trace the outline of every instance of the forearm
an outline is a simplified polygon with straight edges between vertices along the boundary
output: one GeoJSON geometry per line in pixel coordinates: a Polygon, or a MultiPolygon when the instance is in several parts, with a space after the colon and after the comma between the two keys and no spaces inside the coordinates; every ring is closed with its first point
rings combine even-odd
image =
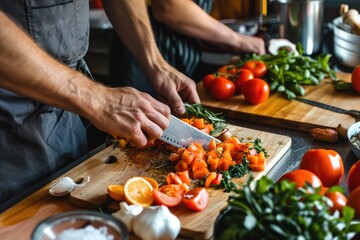
{"type": "Polygon", "coordinates": [[[1,51],[0,58],[0,87],[4,88],[35,100],[86,116],[87,116],[94,106],[92,95],[101,87],[98,83],[91,81],[83,75],[60,63],[41,50],[32,40],[0,11],[0,47],[1,51]]]}
{"type": "Polygon", "coordinates": [[[152,0],[152,10],[156,19],[176,31],[188,36],[211,42],[223,44],[232,47],[236,47],[237,33],[225,25],[213,18],[197,5],[197,4],[190,0],[169,0],[165,1],[161,0],[152,0]]]}
{"type": "Polygon", "coordinates": [[[147,11],[145,0],[120,0],[116,1],[104,0],[103,3],[104,8],[109,18],[113,25],[114,29],[130,52],[132,53],[148,76],[150,76],[159,66],[165,62],[158,49],[154,38],[147,11]]]}

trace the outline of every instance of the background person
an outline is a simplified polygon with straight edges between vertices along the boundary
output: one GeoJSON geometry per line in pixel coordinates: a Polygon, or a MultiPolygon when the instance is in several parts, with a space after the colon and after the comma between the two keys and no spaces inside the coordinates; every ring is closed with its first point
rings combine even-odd
{"type": "MultiPolygon", "coordinates": [[[[265,54],[265,43],[261,38],[239,34],[228,27],[208,14],[211,10],[212,0],[152,0],[149,9],[149,14],[158,47],[166,61],[181,72],[192,78],[201,60],[201,49],[198,42],[199,40],[222,45],[230,49],[234,52],[243,52],[265,54]]],[[[147,74],[142,71],[138,64],[137,60],[125,46],[121,39],[115,38],[111,54],[109,74],[110,75],[111,85],[118,85],[120,82],[113,82],[113,79],[121,79],[120,86],[133,86],[144,91],[156,96],[156,92],[147,80],[147,74]]]]}

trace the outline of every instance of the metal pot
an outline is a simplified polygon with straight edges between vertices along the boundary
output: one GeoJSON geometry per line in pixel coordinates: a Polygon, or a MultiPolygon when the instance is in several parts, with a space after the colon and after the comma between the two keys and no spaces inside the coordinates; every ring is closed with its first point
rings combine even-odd
{"type": "Polygon", "coordinates": [[[350,26],[344,24],[341,16],[333,19],[334,42],[334,52],[335,56],[339,63],[345,66],[352,68],[360,64],[360,36],[351,33],[350,26]]]}
{"type": "Polygon", "coordinates": [[[315,54],[321,50],[322,42],[322,38],[323,32],[322,30],[324,14],[323,12],[324,6],[324,0],[275,0],[278,6],[278,10],[280,17],[280,23],[279,34],[281,38],[285,38],[289,40],[294,43],[301,43],[304,49],[304,54],[309,55],[315,54]]]}

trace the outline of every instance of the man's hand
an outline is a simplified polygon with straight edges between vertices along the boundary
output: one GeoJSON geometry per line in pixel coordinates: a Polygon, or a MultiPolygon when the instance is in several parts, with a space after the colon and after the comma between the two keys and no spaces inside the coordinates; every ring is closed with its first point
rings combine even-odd
{"type": "Polygon", "coordinates": [[[137,147],[142,147],[149,141],[155,139],[160,138],[163,132],[169,124],[170,114],[170,110],[168,106],[157,101],[147,94],[130,87],[116,88],[112,88],[104,87],[101,91],[96,94],[92,104],[95,110],[91,115],[86,116],[97,128],[114,136],[120,137],[125,139],[129,142],[137,147]]]}
{"type": "Polygon", "coordinates": [[[155,72],[151,74],[151,82],[154,88],[159,95],[159,99],[160,99],[165,103],[170,106],[172,110],[177,114],[184,114],[185,112],[184,102],[195,103],[200,103],[200,101],[196,88],[195,82],[166,63],[157,68],[155,72]]]}

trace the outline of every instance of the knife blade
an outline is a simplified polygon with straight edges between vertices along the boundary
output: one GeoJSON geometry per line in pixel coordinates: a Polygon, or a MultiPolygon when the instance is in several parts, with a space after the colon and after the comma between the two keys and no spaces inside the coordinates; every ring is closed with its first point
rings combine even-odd
{"type": "Polygon", "coordinates": [[[164,130],[163,134],[160,139],[165,142],[179,148],[184,147],[188,147],[191,143],[196,142],[200,143],[206,150],[208,145],[211,140],[215,140],[216,143],[221,141],[217,139],[188,124],[179,119],[172,115],[171,114],[170,122],[169,126],[164,130]]]}
{"type": "Polygon", "coordinates": [[[348,114],[352,116],[357,120],[359,120],[360,118],[360,111],[356,110],[348,110],[330,105],[320,102],[308,99],[296,97],[295,100],[314,106],[327,110],[338,113],[344,114],[348,114]]]}

